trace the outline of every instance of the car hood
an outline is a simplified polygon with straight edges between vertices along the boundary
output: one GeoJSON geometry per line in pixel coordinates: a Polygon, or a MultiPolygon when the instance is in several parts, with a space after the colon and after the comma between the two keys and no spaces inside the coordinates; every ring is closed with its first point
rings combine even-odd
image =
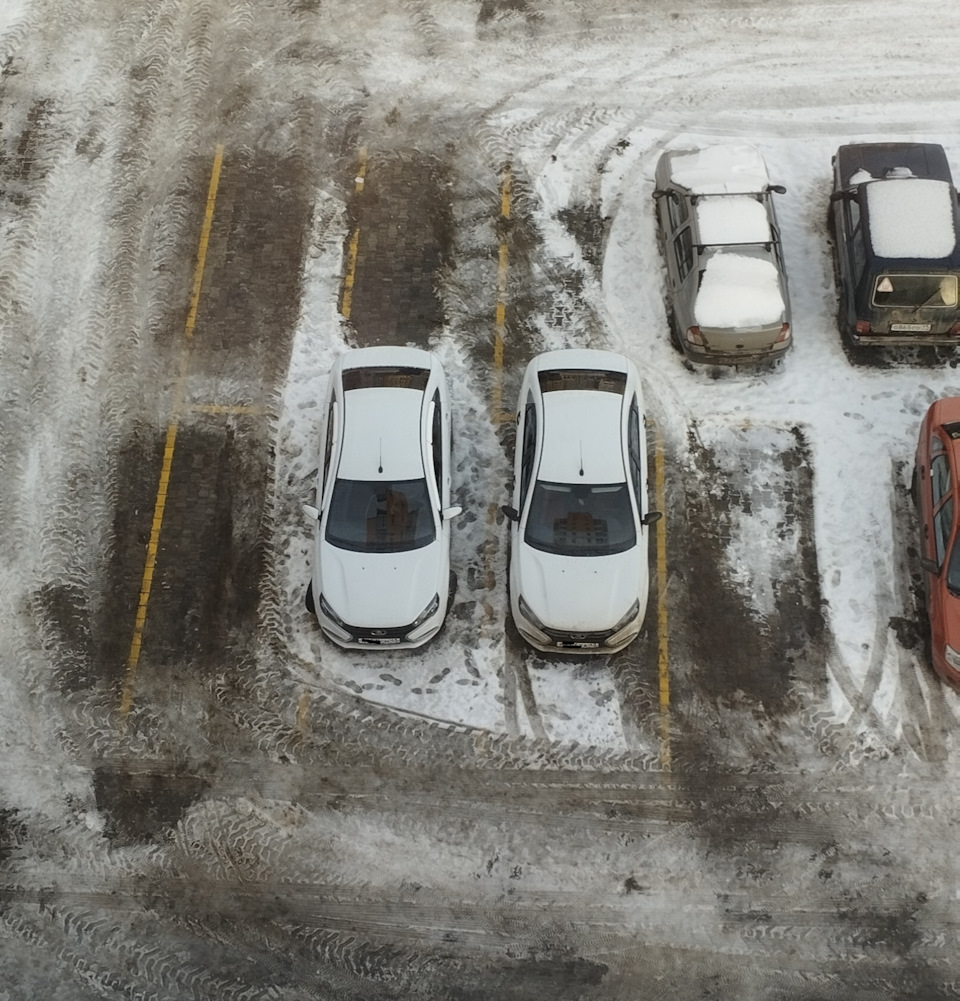
{"type": "Polygon", "coordinates": [[[645,546],[640,544],[625,552],[607,556],[573,557],[550,554],[521,544],[517,562],[516,586],[526,603],[545,626],[566,631],[592,632],[613,628],[639,596],[641,607],[645,606],[648,585],[645,546]]]}
{"type": "Polygon", "coordinates": [[[429,545],[415,550],[397,553],[366,553],[349,551],[337,548],[324,541],[319,545],[320,591],[330,606],[345,623],[355,626],[382,628],[399,627],[412,623],[430,602],[435,594],[447,587],[441,538],[429,545]]]}

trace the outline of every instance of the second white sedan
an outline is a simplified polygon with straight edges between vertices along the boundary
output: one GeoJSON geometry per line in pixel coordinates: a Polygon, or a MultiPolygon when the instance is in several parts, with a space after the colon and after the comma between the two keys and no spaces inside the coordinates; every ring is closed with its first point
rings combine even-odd
{"type": "Polygon", "coordinates": [[[519,398],[513,505],[502,509],[513,523],[510,574],[511,610],[520,634],[539,650],[609,653],[625,648],[639,634],[645,614],[649,587],[647,550],[649,527],[661,514],[647,509],[647,466],[642,393],[636,366],[623,355],[599,350],[571,349],[540,354],[528,364],[519,398]]]}

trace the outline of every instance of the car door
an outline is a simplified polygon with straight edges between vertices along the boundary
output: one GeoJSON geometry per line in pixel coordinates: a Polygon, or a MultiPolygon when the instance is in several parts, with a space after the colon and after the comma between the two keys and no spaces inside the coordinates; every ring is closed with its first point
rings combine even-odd
{"type": "Polygon", "coordinates": [[[934,644],[942,643],[943,630],[942,597],[939,584],[943,566],[948,554],[955,513],[955,498],[951,486],[951,473],[949,456],[937,434],[933,433],[930,437],[929,445],[930,451],[929,469],[925,476],[921,469],[922,495],[922,531],[921,546],[924,557],[925,589],[932,636],[934,644]]]}

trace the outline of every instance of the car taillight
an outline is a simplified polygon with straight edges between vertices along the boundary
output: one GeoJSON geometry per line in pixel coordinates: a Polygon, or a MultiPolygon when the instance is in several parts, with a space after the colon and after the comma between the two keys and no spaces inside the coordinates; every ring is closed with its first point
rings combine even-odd
{"type": "Polygon", "coordinates": [[[857,320],[855,326],[856,333],[860,335],[868,334],[871,330],[869,321],[863,320],[857,320]]]}
{"type": "Polygon", "coordinates": [[[951,336],[956,336],[960,335],[960,323],[954,323],[951,327],[947,333],[951,336]]]}
{"type": "Polygon", "coordinates": [[[687,329],[687,340],[691,343],[702,346],[704,342],[701,333],[699,326],[693,326],[687,329]]]}
{"type": "Polygon", "coordinates": [[[775,343],[780,343],[784,341],[789,337],[790,331],[790,325],[788,322],[784,322],[776,339],[775,343]]]}

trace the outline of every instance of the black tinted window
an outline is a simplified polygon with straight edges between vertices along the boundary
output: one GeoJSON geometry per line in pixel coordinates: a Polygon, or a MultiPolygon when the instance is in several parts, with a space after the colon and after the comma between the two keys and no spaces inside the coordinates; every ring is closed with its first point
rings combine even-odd
{"type": "Polygon", "coordinates": [[[626,483],[603,485],[553,483],[539,481],[535,484],[524,540],[535,548],[561,555],[593,556],[606,555],[627,550],[636,544],[636,534],[632,508],[626,483]]]}
{"type": "Polygon", "coordinates": [[[435,527],[425,479],[393,482],[338,479],[334,487],[326,529],[326,539],[331,545],[355,551],[376,552],[398,552],[421,548],[435,539],[435,527]]]}
{"type": "Polygon", "coordinates": [[[521,461],[520,508],[523,508],[529,486],[534,464],[537,438],[537,417],[532,395],[528,394],[527,402],[524,410],[521,461]]]}
{"type": "Polygon", "coordinates": [[[677,266],[681,279],[685,277],[690,271],[693,265],[692,238],[691,230],[687,226],[678,236],[674,242],[677,266]]]}

